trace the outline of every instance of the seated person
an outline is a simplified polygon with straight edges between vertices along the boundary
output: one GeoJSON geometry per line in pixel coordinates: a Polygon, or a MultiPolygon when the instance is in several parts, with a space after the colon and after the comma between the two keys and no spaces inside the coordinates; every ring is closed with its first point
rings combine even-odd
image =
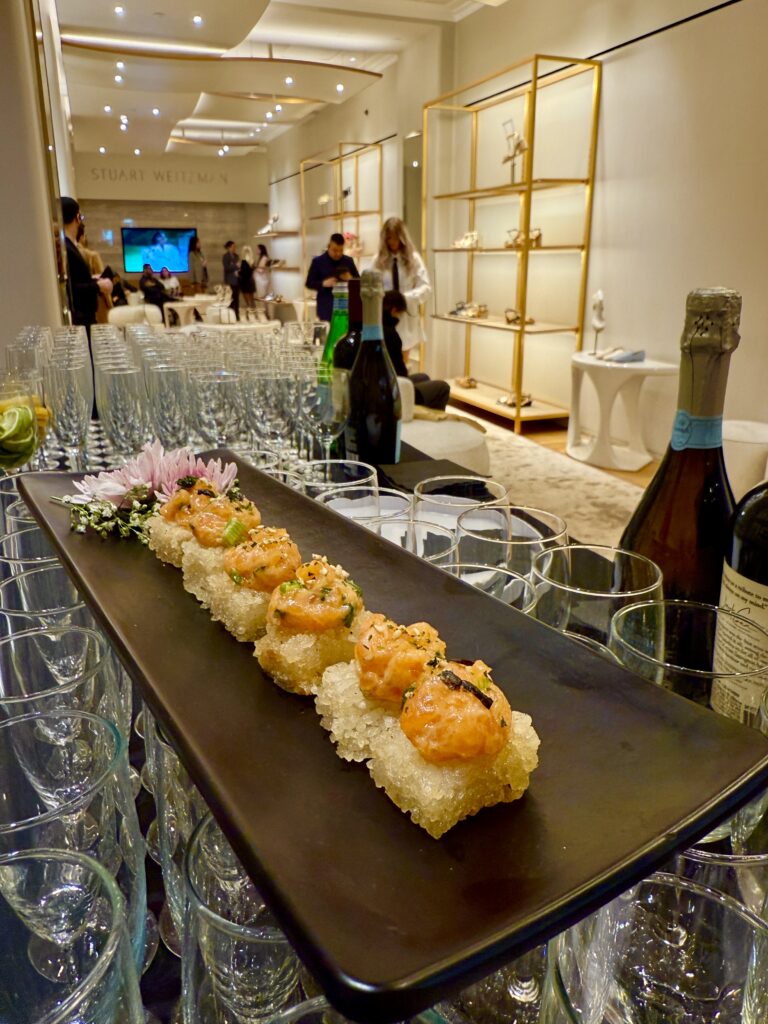
{"type": "Polygon", "coordinates": [[[179,280],[176,276],[171,274],[167,267],[164,266],[161,270],[160,275],[160,282],[170,296],[176,298],[180,296],[181,292],[181,288],[179,280]]]}
{"type": "Polygon", "coordinates": [[[161,282],[155,275],[149,263],[144,263],[142,276],[139,283],[139,287],[144,296],[145,303],[157,305],[161,310],[166,302],[172,301],[161,282]]]}
{"type": "Polygon", "coordinates": [[[388,353],[398,376],[409,377],[414,386],[416,404],[444,412],[450,396],[450,386],[446,381],[430,379],[428,375],[421,373],[409,375],[403,358],[402,343],[397,331],[397,326],[400,316],[407,311],[407,299],[398,291],[390,290],[385,293],[383,300],[383,334],[388,353]]]}
{"type": "Polygon", "coordinates": [[[112,301],[114,306],[128,305],[128,294],[138,291],[135,287],[126,280],[122,279],[119,273],[114,272],[112,276],[113,289],[112,294],[112,301]]]}

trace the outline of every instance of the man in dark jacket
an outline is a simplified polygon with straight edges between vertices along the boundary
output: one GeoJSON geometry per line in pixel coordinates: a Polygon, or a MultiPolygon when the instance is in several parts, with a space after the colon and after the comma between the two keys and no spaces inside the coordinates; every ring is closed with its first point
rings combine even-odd
{"type": "Polygon", "coordinates": [[[236,319],[239,320],[239,295],[240,291],[239,272],[241,260],[236,250],[235,242],[230,240],[225,245],[225,250],[222,260],[224,275],[224,283],[231,288],[232,296],[230,308],[234,310],[236,315],[236,319]]]}
{"type": "Polygon", "coordinates": [[[317,291],[317,319],[330,322],[332,313],[333,301],[332,288],[339,281],[346,281],[360,276],[353,259],[344,254],[344,237],[339,233],[333,233],[330,238],[327,250],[312,260],[306,280],[306,288],[317,291]]]}
{"type": "Polygon", "coordinates": [[[84,325],[90,338],[90,326],[96,322],[96,312],[99,293],[111,294],[112,288],[112,281],[102,277],[94,279],[86,262],[76,244],[78,228],[84,219],[77,201],[70,197],[62,197],[61,204],[67,259],[67,292],[74,325],[84,325]]]}

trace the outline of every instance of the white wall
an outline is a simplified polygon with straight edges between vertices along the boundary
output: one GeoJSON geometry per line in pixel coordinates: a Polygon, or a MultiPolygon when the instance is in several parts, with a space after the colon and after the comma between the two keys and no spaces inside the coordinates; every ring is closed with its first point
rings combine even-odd
{"type": "MultiPolygon", "coordinates": [[[[732,360],[726,417],[768,420],[764,384],[768,314],[765,181],[768,129],[763,112],[768,91],[763,41],[768,37],[768,5],[762,0],[747,0],[616,51],[605,58],[589,293],[601,286],[606,296],[606,343],[645,348],[650,356],[677,362],[686,293],[695,286],[723,284],[743,292],[742,345],[732,360]]],[[[695,0],[519,0],[499,8],[483,10],[459,23],[456,30],[456,82],[469,82],[537,51],[584,57],[678,19],[716,5],[695,0]]],[[[642,401],[647,443],[658,453],[666,446],[675,406],[676,386],[670,379],[646,383],[642,401]]],[[[586,426],[596,423],[595,404],[586,397],[586,426]]],[[[619,416],[614,433],[621,438],[624,425],[619,416]]]]}

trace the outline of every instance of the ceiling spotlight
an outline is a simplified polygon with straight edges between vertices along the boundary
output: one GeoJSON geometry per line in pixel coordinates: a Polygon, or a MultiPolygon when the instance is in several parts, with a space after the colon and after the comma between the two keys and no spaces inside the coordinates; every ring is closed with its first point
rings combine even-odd
{"type": "Polygon", "coordinates": [[[100,146],[99,149],[99,153],[103,155],[107,153],[106,147],[102,146],[100,146]]]}
{"type": "Polygon", "coordinates": [[[119,74],[118,74],[114,76],[114,81],[118,84],[122,84],[123,80],[123,76],[119,74]]]}
{"type": "Polygon", "coordinates": [[[199,27],[203,25],[203,20],[202,16],[198,15],[194,15],[192,19],[194,25],[199,27]]]}
{"type": "Polygon", "coordinates": [[[284,81],[287,86],[291,86],[294,84],[294,80],[291,76],[287,76],[284,81]]]}
{"type": "Polygon", "coordinates": [[[122,70],[126,67],[124,62],[120,60],[121,61],[117,61],[115,66],[118,70],[122,70]]]}
{"type": "Polygon", "coordinates": [[[229,148],[228,144],[224,144],[222,147],[223,152],[225,153],[229,152],[230,146],[229,148]]]}
{"type": "Polygon", "coordinates": [[[111,106],[107,104],[107,105],[104,106],[104,112],[108,114],[112,112],[112,110],[111,106]]]}
{"type": "Polygon", "coordinates": [[[155,116],[159,116],[160,112],[159,108],[155,107],[152,110],[152,114],[155,116]]]}
{"type": "Polygon", "coordinates": [[[125,9],[122,5],[118,5],[114,7],[114,13],[119,16],[123,16],[125,13],[125,9]]]}
{"type": "Polygon", "coordinates": [[[273,118],[273,114],[272,111],[267,111],[265,116],[268,120],[273,118]]]}
{"type": "Polygon", "coordinates": [[[355,63],[356,61],[356,57],[354,56],[350,56],[349,58],[349,62],[351,63],[355,63]]]}
{"type": "Polygon", "coordinates": [[[418,168],[419,166],[419,162],[418,160],[414,160],[413,162],[412,160],[412,167],[414,168],[418,168]]]}
{"type": "Polygon", "coordinates": [[[336,91],[339,93],[343,93],[344,89],[344,85],[342,83],[338,83],[336,86],[336,91]]]}
{"type": "Polygon", "coordinates": [[[223,148],[219,148],[218,153],[219,156],[222,157],[224,156],[225,152],[223,148]]]}
{"type": "Polygon", "coordinates": [[[122,122],[120,126],[120,130],[124,132],[128,131],[128,126],[126,122],[122,122]]]}
{"type": "Polygon", "coordinates": [[[134,154],[135,156],[139,156],[141,155],[141,151],[139,148],[135,148],[134,150],[134,154]]]}
{"type": "Polygon", "coordinates": [[[120,121],[123,125],[128,123],[128,119],[127,115],[121,114],[120,117],[120,121]]]}
{"type": "Polygon", "coordinates": [[[261,128],[260,126],[257,126],[255,130],[256,133],[260,133],[262,129],[261,128]]]}
{"type": "Polygon", "coordinates": [[[249,134],[249,137],[254,137],[256,133],[255,131],[251,131],[249,134]]]}
{"type": "Polygon", "coordinates": [[[275,111],[277,112],[281,112],[283,108],[282,109],[282,105],[278,103],[278,104],[275,105],[275,111]]]}
{"type": "Polygon", "coordinates": [[[47,146],[49,152],[53,152],[53,150],[54,148],[52,144],[49,144],[48,147],[47,146]]]}

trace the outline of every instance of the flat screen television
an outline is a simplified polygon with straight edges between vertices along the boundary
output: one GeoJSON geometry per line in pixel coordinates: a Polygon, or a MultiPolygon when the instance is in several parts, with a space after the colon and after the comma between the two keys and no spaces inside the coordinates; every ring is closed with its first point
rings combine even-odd
{"type": "Polygon", "coordinates": [[[148,263],[154,272],[159,273],[164,266],[172,273],[186,273],[189,269],[189,241],[197,233],[195,228],[152,228],[122,227],[122,237],[124,268],[127,273],[142,273],[144,265],[148,263]]]}

